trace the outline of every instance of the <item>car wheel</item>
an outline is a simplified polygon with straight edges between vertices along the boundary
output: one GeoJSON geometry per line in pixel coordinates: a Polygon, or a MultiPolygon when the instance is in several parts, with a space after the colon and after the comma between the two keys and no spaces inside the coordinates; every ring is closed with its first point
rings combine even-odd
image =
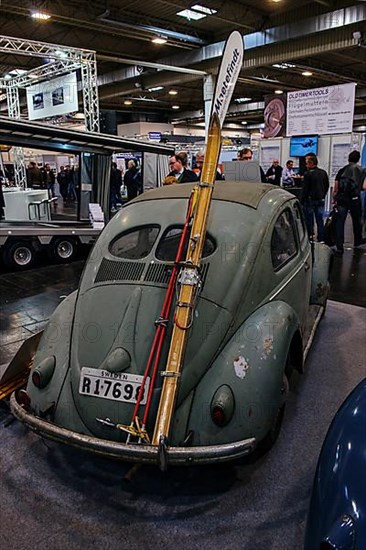
{"type": "Polygon", "coordinates": [[[55,239],[51,242],[50,249],[50,255],[52,259],[60,263],[66,263],[72,261],[75,257],[77,253],[77,244],[75,239],[67,237],[60,237],[55,239]]]}
{"type": "Polygon", "coordinates": [[[4,263],[10,268],[15,268],[20,270],[30,268],[34,264],[36,252],[31,242],[25,241],[19,241],[11,244],[5,248],[4,255],[4,263]]]}

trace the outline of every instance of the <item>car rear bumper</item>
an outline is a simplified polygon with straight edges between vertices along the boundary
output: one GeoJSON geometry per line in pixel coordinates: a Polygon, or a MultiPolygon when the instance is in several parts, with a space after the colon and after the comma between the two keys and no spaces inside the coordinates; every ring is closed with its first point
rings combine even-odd
{"type": "Polygon", "coordinates": [[[34,432],[49,439],[112,458],[134,462],[159,465],[163,470],[168,465],[184,465],[217,463],[241,458],[252,452],[256,445],[256,438],[250,438],[220,445],[181,447],[166,446],[163,451],[164,457],[162,457],[162,449],[157,446],[138,444],[127,444],[107,440],[74,432],[45,420],[25,410],[17,401],[14,392],[10,400],[11,409],[16,418],[26,425],[34,432]]]}

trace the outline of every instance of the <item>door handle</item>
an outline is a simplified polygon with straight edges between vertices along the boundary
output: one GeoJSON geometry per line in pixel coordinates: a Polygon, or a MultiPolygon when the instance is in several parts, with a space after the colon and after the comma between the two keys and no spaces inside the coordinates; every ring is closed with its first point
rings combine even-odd
{"type": "Polygon", "coordinates": [[[305,271],[308,271],[310,268],[310,264],[306,261],[304,265],[305,271]]]}

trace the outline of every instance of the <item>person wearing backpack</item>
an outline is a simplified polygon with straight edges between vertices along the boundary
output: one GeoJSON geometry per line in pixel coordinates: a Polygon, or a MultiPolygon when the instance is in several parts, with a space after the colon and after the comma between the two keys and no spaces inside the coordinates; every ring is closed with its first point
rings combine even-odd
{"type": "Polygon", "coordinates": [[[317,225],[317,241],[324,242],[325,236],[323,215],[324,217],[324,209],[325,197],[329,188],[329,180],[328,175],[325,170],[318,168],[318,160],[315,154],[310,154],[305,156],[305,162],[307,170],[304,175],[302,192],[300,197],[300,201],[303,207],[308,234],[310,239],[313,237],[314,217],[317,225]]]}
{"type": "Polygon", "coordinates": [[[336,224],[336,243],[337,253],[342,254],[344,250],[344,228],[348,212],[350,213],[352,220],[354,240],[354,247],[359,247],[362,243],[361,205],[361,191],[366,174],[366,170],[359,165],[360,153],[355,150],[350,153],[348,157],[348,164],[339,170],[336,176],[333,196],[338,212],[336,224]]]}

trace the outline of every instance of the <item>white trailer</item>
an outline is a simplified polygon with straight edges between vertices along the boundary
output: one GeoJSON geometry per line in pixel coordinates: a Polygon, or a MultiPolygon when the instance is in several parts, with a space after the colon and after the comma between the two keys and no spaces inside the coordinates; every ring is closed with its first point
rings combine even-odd
{"type": "MultiPolygon", "coordinates": [[[[170,146],[96,133],[62,129],[43,124],[0,117],[0,144],[55,151],[61,154],[79,154],[79,185],[80,191],[77,220],[73,221],[55,221],[48,219],[37,219],[35,206],[37,202],[44,203],[48,201],[34,201],[24,207],[25,212],[32,212],[25,221],[6,219],[0,222],[0,250],[2,262],[10,268],[24,269],[33,265],[40,250],[46,248],[49,257],[59,262],[69,262],[76,256],[79,245],[94,243],[101,230],[100,223],[97,229],[90,221],[89,203],[98,203],[104,213],[105,222],[109,222],[110,186],[110,178],[111,158],[114,153],[129,152],[141,152],[143,160],[143,181],[151,188],[151,166],[164,167],[165,174],[156,173],[155,186],[168,171],[167,155],[174,154],[174,149],[170,146]],[[148,180],[144,180],[144,154],[149,173],[148,180]],[[153,162],[152,157],[159,160],[153,162]]],[[[23,190],[24,197],[28,200],[29,190],[23,190]]]]}

